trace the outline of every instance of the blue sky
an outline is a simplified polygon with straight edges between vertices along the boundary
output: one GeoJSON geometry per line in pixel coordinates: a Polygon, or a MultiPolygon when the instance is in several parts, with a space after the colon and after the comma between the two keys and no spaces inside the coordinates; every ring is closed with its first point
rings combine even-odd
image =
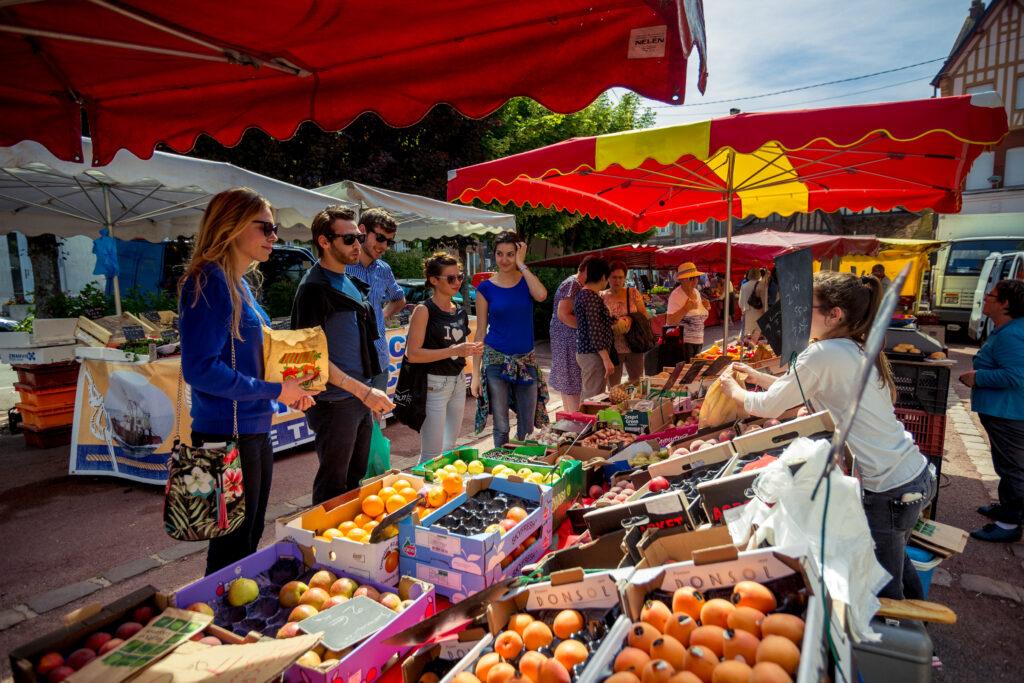
{"type": "Polygon", "coordinates": [[[933,96],[929,82],[941,66],[941,61],[876,77],[760,99],[696,106],[705,101],[729,99],[851,77],[947,56],[969,9],[970,0],[704,0],[708,41],[709,84],[703,97],[696,88],[696,52],[690,64],[685,105],[681,107],[650,101],[657,115],[657,125],[670,125],[727,115],[732,105],[746,112],[827,107],[861,103],[925,98],[933,96]]]}

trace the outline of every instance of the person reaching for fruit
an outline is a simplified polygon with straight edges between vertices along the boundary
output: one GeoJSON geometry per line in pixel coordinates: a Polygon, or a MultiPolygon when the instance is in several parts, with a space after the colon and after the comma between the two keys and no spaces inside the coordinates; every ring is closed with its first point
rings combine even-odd
{"type": "MultiPolygon", "coordinates": [[[[793,361],[789,372],[781,377],[771,376],[736,362],[721,378],[722,389],[751,415],[774,418],[803,402],[818,410],[827,408],[834,416],[843,416],[858,388],[855,383],[864,355],[863,346],[880,304],[882,288],[876,277],[821,271],[814,275],[810,336],[814,341],[793,361]],[[735,373],[747,374],[746,382],[767,389],[762,392],[749,392],[734,379],[735,373]]],[[[880,592],[878,596],[899,599],[924,599],[922,586],[906,552],[906,545],[921,513],[936,494],[936,474],[894,414],[894,385],[886,357],[878,354],[848,436],[848,444],[855,457],[857,473],[862,479],[864,506],[878,561],[893,578],[880,592]]]]}

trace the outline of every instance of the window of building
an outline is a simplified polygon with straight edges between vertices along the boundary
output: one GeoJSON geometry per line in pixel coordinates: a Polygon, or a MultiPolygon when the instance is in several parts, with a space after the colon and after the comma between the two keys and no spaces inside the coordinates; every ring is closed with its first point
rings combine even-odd
{"type": "Polygon", "coordinates": [[[987,151],[980,154],[975,161],[970,171],[967,176],[965,186],[965,190],[978,190],[991,189],[991,182],[987,179],[993,175],[994,161],[994,152],[987,151]]]}
{"type": "Polygon", "coordinates": [[[996,90],[992,83],[984,83],[971,86],[965,89],[967,94],[973,94],[992,91],[996,90]]]}
{"type": "Polygon", "coordinates": [[[1006,187],[1015,186],[1024,186],[1024,147],[1016,147],[1007,150],[1005,160],[1003,185],[1006,187]]]}
{"type": "Polygon", "coordinates": [[[1017,78],[1015,86],[1015,93],[1014,108],[1020,110],[1024,110],[1024,75],[1017,78]]]}

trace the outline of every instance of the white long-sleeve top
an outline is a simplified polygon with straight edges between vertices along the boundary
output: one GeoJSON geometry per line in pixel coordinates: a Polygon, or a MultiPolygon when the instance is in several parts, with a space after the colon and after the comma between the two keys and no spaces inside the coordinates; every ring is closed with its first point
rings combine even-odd
{"type": "MultiPolygon", "coordinates": [[[[832,339],[812,343],[798,356],[789,372],[779,378],[764,392],[749,392],[744,402],[745,410],[752,415],[763,417],[777,417],[785,411],[802,403],[800,388],[815,411],[827,408],[837,421],[847,412],[853,399],[857,372],[864,355],[860,347],[851,339],[832,339]]],[[[888,491],[916,478],[927,465],[927,461],[916,446],[911,436],[896,417],[888,387],[880,382],[877,370],[873,368],[859,408],[849,433],[848,444],[855,457],[864,488],[873,492],[888,491]]]]}

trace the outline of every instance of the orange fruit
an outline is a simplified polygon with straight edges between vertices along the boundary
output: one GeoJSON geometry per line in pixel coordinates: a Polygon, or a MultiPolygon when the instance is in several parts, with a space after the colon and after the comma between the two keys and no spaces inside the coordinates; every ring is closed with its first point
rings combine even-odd
{"type": "Polygon", "coordinates": [[[397,493],[397,492],[394,488],[389,486],[384,486],[377,494],[382,500],[387,501],[391,497],[397,493]]]}
{"type": "Polygon", "coordinates": [[[406,499],[396,493],[386,499],[385,504],[387,512],[392,513],[407,505],[406,499]]]}
{"type": "Polygon", "coordinates": [[[361,528],[365,527],[367,523],[373,519],[372,517],[364,513],[359,513],[353,520],[357,527],[361,528]]]}
{"type": "Polygon", "coordinates": [[[447,498],[445,490],[439,486],[434,486],[428,491],[426,499],[428,505],[434,508],[438,508],[445,504],[447,498]]]}
{"type": "Polygon", "coordinates": [[[366,543],[369,539],[369,533],[362,529],[354,528],[347,534],[347,538],[352,541],[360,543],[366,543]]]}
{"type": "Polygon", "coordinates": [[[384,517],[386,516],[384,512],[380,514],[375,516],[374,520],[378,522],[378,523],[383,521],[384,517]]]}
{"type": "Polygon", "coordinates": [[[347,535],[352,529],[359,528],[360,525],[358,525],[353,521],[346,521],[339,524],[338,529],[343,535],[347,535]]]}
{"type": "Polygon", "coordinates": [[[524,642],[528,650],[537,650],[542,647],[548,647],[553,641],[553,633],[546,623],[538,620],[532,622],[525,626],[522,635],[524,642]]]}
{"type": "Polygon", "coordinates": [[[343,532],[338,529],[330,528],[325,530],[322,537],[327,539],[340,538],[346,536],[343,532]]]}
{"type": "Polygon", "coordinates": [[[419,494],[412,488],[400,489],[398,495],[403,497],[406,503],[411,503],[415,501],[419,498],[419,494]]]}
{"type": "Polygon", "coordinates": [[[508,509],[506,514],[506,518],[511,519],[518,523],[523,521],[528,515],[525,509],[517,506],[508,509]]]}
{"type": "Polygon", "coordinates": [[[375,495],[370,495],[363,500],[362,505],[362,509],[365,514],[371,517],[377,517],[383,514],[385,509],[384,501],[379,497],[375,495]]]}
{"type": "Polygon", "coordinates": [[[370,520],[361,528],[369,534],[380,524],[374,520],[370,520]]]}
{"type": "Polygon", "coordinates": [[[419,510],[418,515],[418,517],[421,521],[433,511],[427,508],[423,508],[419,510]]]}
{"type": "Polygon", "coordinates": [[[463,490],[463,482],[461,476],[456,474],[454,475],[448,475],[442,478],[441,483],[443,490],[450,496],[458,495],[463,490]]]}
{"type": "Polygon", "coordinates": [[[406,488],[411,488],[411,485],[409,481],[402,478],[398,478],[391,483],[391,486],[397,490],[400,490],[406,488]]]}

